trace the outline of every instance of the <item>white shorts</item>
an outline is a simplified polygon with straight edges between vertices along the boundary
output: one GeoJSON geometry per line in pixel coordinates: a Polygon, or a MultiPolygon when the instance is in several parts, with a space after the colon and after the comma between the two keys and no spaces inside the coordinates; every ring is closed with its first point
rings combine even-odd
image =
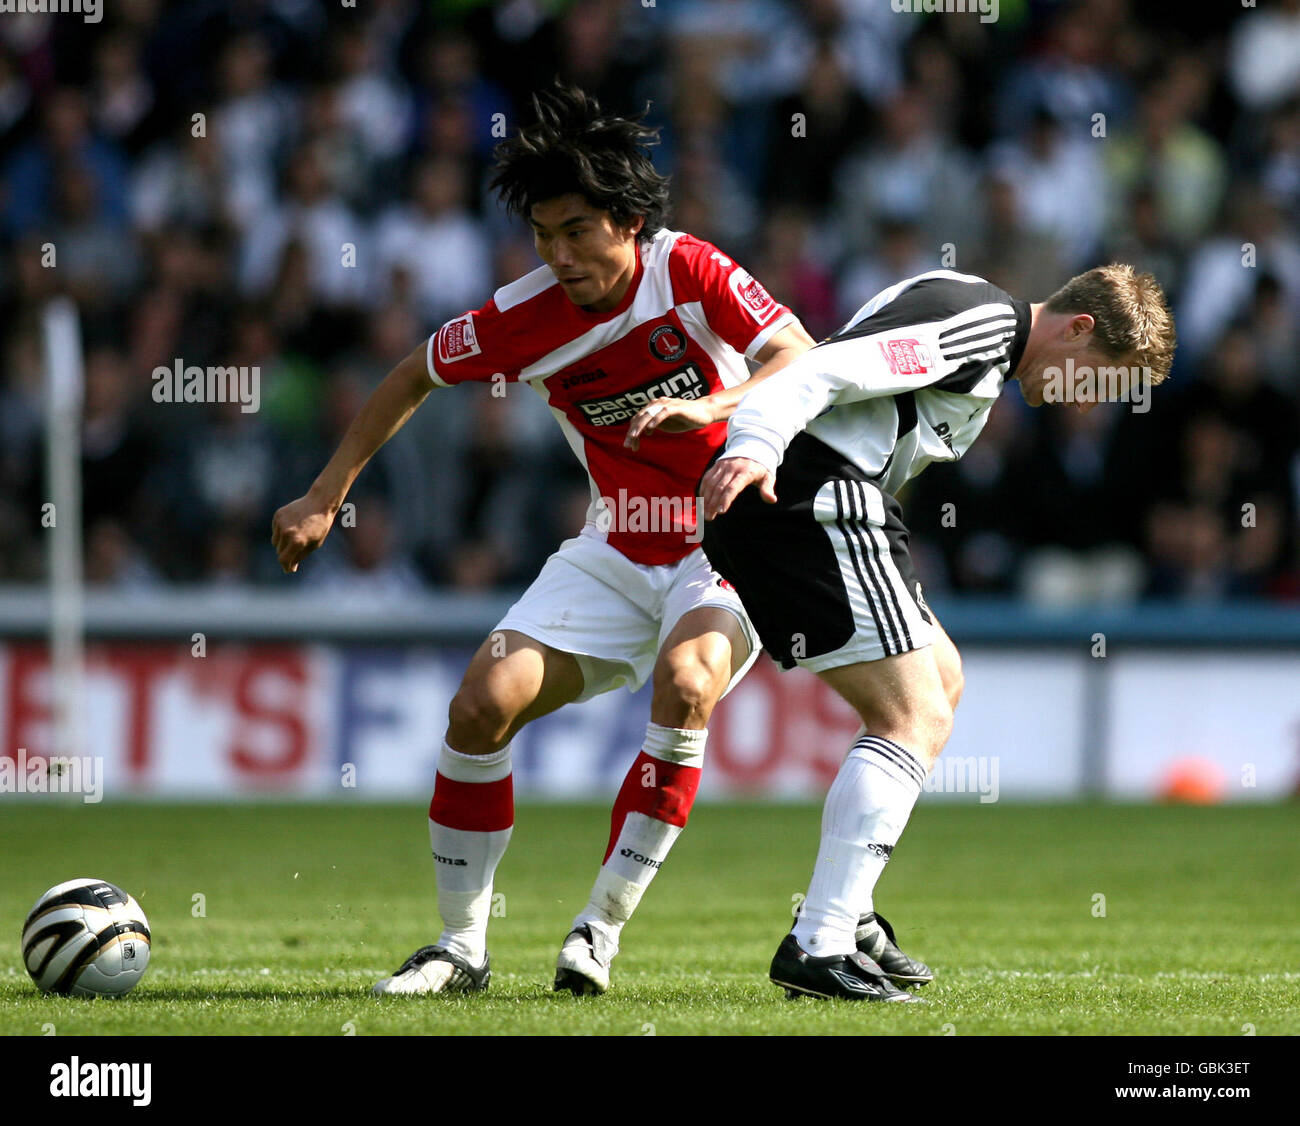
{"type": "Polygon", "coordinates": [[[683,615],[706,606],[729,610],[738,619],[749,645],[749,654],[728,685],[727,692],[744,676],[761,651],[757,635],[735,591],[713,570],[699,547],[674,564],[639,565],[608,545],[591,524],[581,534],[564,542],[547,561],[538,576],[495,628],[515,631],[576,657],[585,680],[579,702],[625,685],[634,692],[651,676],[661,646],[683,615]]]}

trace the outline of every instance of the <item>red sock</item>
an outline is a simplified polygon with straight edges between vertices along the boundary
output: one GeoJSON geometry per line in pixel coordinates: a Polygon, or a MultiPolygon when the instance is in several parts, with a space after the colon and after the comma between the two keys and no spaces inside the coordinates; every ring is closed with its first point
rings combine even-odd
{"type": "Polygon", "coordinates": [[[617,796],[611,815],[611,830],[604,859],[608,860],[622,831],[628,812],[638,812],[656,820],[680,827],[685,826],[695,799],[702,771],[699,767],[685,766],[654,758],[643,750],[632,765],[617,796]]]}

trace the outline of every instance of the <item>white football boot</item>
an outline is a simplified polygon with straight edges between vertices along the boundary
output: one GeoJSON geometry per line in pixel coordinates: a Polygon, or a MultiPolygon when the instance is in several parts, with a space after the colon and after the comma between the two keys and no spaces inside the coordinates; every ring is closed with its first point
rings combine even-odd
{"type": "Polygon", "coordinates": [[[577,927],[567,935],[557,959],[554,991],[567,990],[578,996],[603,994],[609,988],[610,974],[610,963],[619,950],[617,944],[599,929],[584,924],[577,927]]]}
{"type": "Polygon", "coordinates": [[[475,968],[464,958],[440,947],[426,946],[412,954],[394,974],[376,983],[372,991],[375,996],[484,991],[488,988],[490,977],[489,958],[486,954],[482,966],[475,968]]]}

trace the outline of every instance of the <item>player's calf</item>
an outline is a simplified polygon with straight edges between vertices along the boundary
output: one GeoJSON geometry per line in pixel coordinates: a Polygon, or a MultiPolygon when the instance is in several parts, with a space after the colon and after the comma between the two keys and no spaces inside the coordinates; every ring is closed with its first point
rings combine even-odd
{"type": "Polygon", "coordinates": [[[575,919],[557,961],[555,988],[580,994],[603,993],[609,986],[609,963],[618,952],[619,936],[688,820],[700,780],[708,731],[704,727],[731,681],[750,662],[750,644],[736,615],[720,607],[704,606],[683,615],[664,641],[653,674],[654,692],[644,745],[624,780],[611,815],[611,830],[605,859],[587,904],[575,919]]]}
{"type": "Polygon", "coordinates": [[[698,789],[707,731],[663,727],[653,722],[648,724],[644,746],[625,778],[611,813],[611,829],[605,857],[587,904],[576,918],[559,956],[554,988],[579,993],[603,993],[609,985],[609,964],[618,951],[621,932],[685,826],[698,789]]]}
{"type": "Polygon", "coordinates": [[[582,674],[574,658],[514,631],[501,630],[483,643],[470,665],[450,709],[448,734],[440,752],[428,823],[443,930],[435,945],[424,947],[375,987],[377,993],[432,993],[486,989],[488,959],[486,940],[495,871],[506,850],[513,830],[514,812],[510,738],[526,722],[575,698],[583,688],[582,674]]]}

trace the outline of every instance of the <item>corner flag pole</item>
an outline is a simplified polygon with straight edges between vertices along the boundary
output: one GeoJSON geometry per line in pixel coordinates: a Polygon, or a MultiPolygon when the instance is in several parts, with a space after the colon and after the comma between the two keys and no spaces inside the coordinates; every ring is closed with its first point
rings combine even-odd
{"type": "Polygon", "coordinates": [[[51,667],[53,728],[50,755],[84,755],[83,681],[84,677],[81,481],[81,420],[83,396],[83,363],[78,310],[69,297],[56,297],[45,306],[42,321],[46,370],[46,466],[53,511],[49,548],[50,625],[49,644],[51,667]]]}

